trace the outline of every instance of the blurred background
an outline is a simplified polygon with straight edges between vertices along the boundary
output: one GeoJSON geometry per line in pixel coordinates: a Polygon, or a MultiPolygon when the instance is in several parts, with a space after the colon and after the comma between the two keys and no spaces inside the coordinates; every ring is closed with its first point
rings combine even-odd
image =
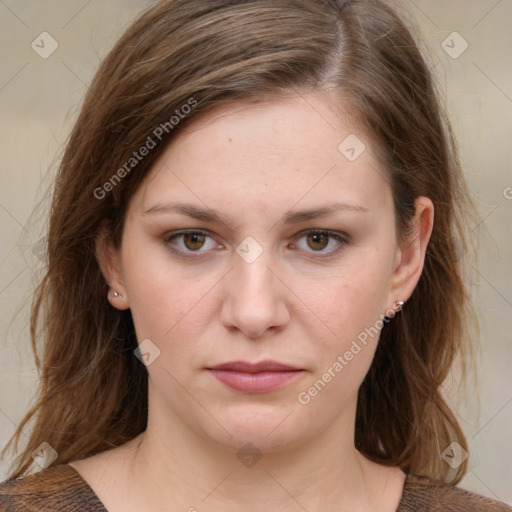
{"type": "MultiPolygon", "coordinates": [[[[512,274],[510,267],[512,252],[511,222],[512,218],[512,60],[512,1],[505,0],[392,0],[392,4],[403,14],[425,52],[438,81],[459,144],[463,168],[479,209],[479,221],[472,227],[479,249],[478,285],[473,293],[481,327],[481,349],[477,352],[478,392],[470,386],[465,395],[456,394],[447,383],[447,392],[470,442],[468,473],[459,486],[512,505],[512,371],[512,274]]],[[[41,269],[47,204],[45,197],[68,134],[80,108],[80,102],[101,59],[137,14],[154,2],[139,0],[52,0],[0,0],[0,153],[3,159],[0,170],[0,447],[4,446],[34,398],[37,376],[30,345],[28,309],[37,271],[41,269]]],[[[0,462],[0,481],[7,477],[8,459],[0,462]]]]}

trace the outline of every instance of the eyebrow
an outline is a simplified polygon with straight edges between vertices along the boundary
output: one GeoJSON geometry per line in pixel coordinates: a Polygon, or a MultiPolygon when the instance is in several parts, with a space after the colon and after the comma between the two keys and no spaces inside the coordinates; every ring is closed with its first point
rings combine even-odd
{"type": "MultiPolygon", "coordinates": [[[[296,224],[309,220],[328,216],[341,211],[348,211],[365,213],[369,212],[368,208],[359,205],[340,202],[336,202],[331,204],[316,208],[300,210],[295,211],[291,210],[287,212],[281,217],[280,222],[285,225],[296,224]]],[[[144,214],[169,213],[176,213],[188,216],[192,218],[206,222],[215,222],[227,225],[230,223],[213,210],[208,208],[201,208],[194,205],[180,202],[175,202],[171,203],[158,203],[153,206],[144,212],[144,214]]]]}

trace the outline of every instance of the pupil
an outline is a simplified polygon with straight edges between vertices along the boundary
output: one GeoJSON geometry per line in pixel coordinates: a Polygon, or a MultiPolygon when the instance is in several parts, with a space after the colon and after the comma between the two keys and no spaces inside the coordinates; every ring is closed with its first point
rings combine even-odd
{"type": "Polygon", "coordinates": [[[205,237],[203,235],[195,234],[188,234],[187,236],[188,238],[191,243],[192,247],[187,247],[190,249],[197,249],[201,247],[203,240],[201,240],[205,237]],[[194,245],[199,243],[199,246],[194,245]]]}
{"type": "Polygon", "coordinates": [[[311,236],[313,240],[313,244],[319,244],[321,245],[320,249],[324,248],[326,246],[325,242],[324,244],[321,243],[323,238],[324,243],[326,239],[327,238],[325,234],[319,233],[315,233],[317,234],[312,234],[311,236]]]}

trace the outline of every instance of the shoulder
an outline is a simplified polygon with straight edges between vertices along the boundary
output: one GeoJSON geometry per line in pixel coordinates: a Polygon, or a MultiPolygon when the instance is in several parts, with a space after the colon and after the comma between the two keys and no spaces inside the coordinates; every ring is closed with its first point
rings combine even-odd
{"type": "Polygon", "coordinates": [[[66,512],[74,510],[97,512],[106,512],[95,496],[91,489],[77,472],[70,465],[62,464],[18,479],[8,480],[0,484],[0,512],[66,512]]]}
{"type": "Polygon", "coordinates": [[[397,512],[405,512],[421,510],[427,512],[460,512],[464,511],[479,512],[511,512],[512,508],[504,503],[490,499],[451,485],[434,481],[426,477],[414,475],[408,475],[404,485],[403,495],[397,512]]]}

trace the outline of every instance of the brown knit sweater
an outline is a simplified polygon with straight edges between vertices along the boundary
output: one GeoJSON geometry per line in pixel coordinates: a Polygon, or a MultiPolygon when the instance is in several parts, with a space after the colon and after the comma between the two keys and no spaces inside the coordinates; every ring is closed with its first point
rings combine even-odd
{"type": "MultiPolygon", "coordinates": [[[[0,512],[108,512],[94,492],[75,469],[65,463],[17,480],[7,481],[0,485],[0,512]]],[[[504,504],[449,485],[436,483],[424,477],[408,475],[405,481],[402,497],[396,512],[511,512],[512,508],[504,504]]]]}

